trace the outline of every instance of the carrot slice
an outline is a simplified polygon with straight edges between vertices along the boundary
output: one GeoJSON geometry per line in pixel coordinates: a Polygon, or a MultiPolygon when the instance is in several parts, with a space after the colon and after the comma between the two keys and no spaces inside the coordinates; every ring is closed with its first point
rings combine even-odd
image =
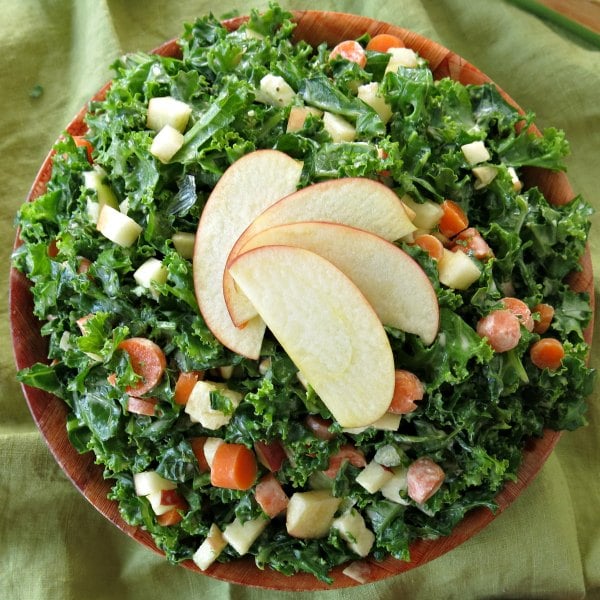
{"type": "Polygon", "coordinates": [[[378,34],[371,38],[367,44],[366,49],[370,51],[375,51],[385,53],[391,48],[401,48],[406,46],[400,37],[390,34],[383,34],[378,34]]]}
{"type": "Polygon", "coordinates": [[[255,457],[251,450],[242,444],[233,444],[223,443],[217,449],[214,456],[211,468],[211,482],[212,486],[238,490],[246,490],[253,486],[257,473],[257,465],[255,457]]]}
{"type": "Polygon", "coordinates": [[[93,153],[93,147],[90,141],[86,139],[81,136],[73,136],[73,139],[77,147],[83,147],[86,149],[88,161],[93,164],[92,151],[93,153]]]}
{"type": "Polygon", "coordinates": [[[554,338],[543,338],[531,346],[530,351],[530,357],[534,365],[541,369],[555,370],[559,368],[565,355],[564,347],[560,341],[554,338]]]}
{"type": "Polygon", "coordinates": [[[517,298],[513,297],[505,297],[501,301],[505,308],[515,315],[528,331],[533,331],[534,323],[530,309],[524,302],[517,298]]]}
{"type": "Polygon", "coordinates": [[[413,403],[422,399],[424,395],[424,388],[423,384],[415,374],[406,370],[395,370],[395,384],[393,397],[388,412],[396,414],[406,414],[413,411],[418,407],[413,403]]]}
{"type": "Polygon", "coordinates": [[[349,61],[357,63],[361,68],[365,67],[367,60],[366,53],[360,44],[353,40],[346,40],[336,45],[331,52],[330,57],[330,61],[336,57],[339,56],[349,61]]]}
{"type": "Polygon", "coordinates": [[[272,473],[270,473],[261,478],[255,489],[255,497],[257,502],[265,513],[271,518],[273,518],[286,510],[289,499],[279,482],[272,473]]]}
{"type": "Polygon", "coordinates": [[[486,338],[493,349],[499,353],[508,351],[517,346],[521,337],[520,322],[518,318],[509,310],[496,310],[479,320],[476,330],[479,335],[486,338]]]}
{"type": "Polygon", "coordinates": [[[164,353],[158,345],[146,338],[129,338],[121,342],[118,347],[129,355],[130,362],[135,373],[141,377],[139,381],[132,385],[126,388],[126,392],[133,396],[140,396],[146,393],[157,385],[165,370],[166,366],[166,358],[164,353]]]}
{"type": "Polygon", "coordinates": [[[193,452],[197,460],[199,469],[201,473],[210,472],[210,467],[207,461],[204,451],[204,447],[207,437],[203,436],[201,437],[195,437],[190,440],[190,444],[193,452]]]}
{"type": "Polygon", "coordinates": [[[178,524],[183,518],[183,516],[178,508],[174,508],[157,517],[157,521],[159,525],[164,526],[172,526],[178,524]]]}
{"type": "Polygon", "coordinates": [[[445,200],[441,205],[443,213],[439,223],[439,229],[442,234],[448,237],[453,237],[468,227],[468,218],[460,206],[455,202],[451,200],[445,200]]]}
{"type": "Polygon", "coordinates": [[[181,372],[178,377],[174,390],[174,400],[175,404],[185,406],[196,383],[204,377],[204,373],[200,371],[190,371],[188,372],[181,372]]]}
{"type": "Polygon", "coordinates": [[[439,260],[442,258],[444,249],[442,242],[437,238],[430,234],[422,234],[415,237],[414,244],[426,251],[432,259],[439,260]]]}
{"type": "Polygon", "coordinates": [[[541,334],[545,333],[549,328],[553,319],[555,313],[554,309],[551,305],[544,303],[540,303],[535,306],[532,310],[533,313],[539,313],[539,320],[534,321],[533,331],[536,333],[541,334]]]}

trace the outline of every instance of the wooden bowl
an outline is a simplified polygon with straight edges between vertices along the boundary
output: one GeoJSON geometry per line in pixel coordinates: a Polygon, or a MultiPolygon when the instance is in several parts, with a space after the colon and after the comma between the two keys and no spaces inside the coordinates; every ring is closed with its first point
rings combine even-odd
{"type": "MultiPolygon", "coordinates": [[[[107,499],[111,484],[103,479],[101,466],[95,465],[92,453],[81,455],[69,444],[65,426],[67,407],[61,400],[41,390],[23,386],[23,391],[34,420],[56,460],[75,486],[102,514],[123,531],[143,545],[160,554],[150,535],[146,531],[128,525],[120,517],[116,503],[107,499]]],[[[487,76],[456,54],[414,32],[366,17],[332,12],[312,11],[296,11],[293,16],[297,26],[294,36],[315,45],[325,41],[332,46],[345,39],[353,39],[365,34],[391,33],[401,37],[406,44],[428,60],[436,78],[450,77],[466,84],[479,84],[491,81],[487,76]]],[[[420,540],[411,545],[411,562],[389,558],[382,562],[368,561],[368,581],[373,582],[393,576],[424,564],[451,550],[480,531],[512,503],[537,474],[559,439],[561,433],[547,430],[541,439],[533,439],[528,442],[517,481],[508,483],[497,496],[498,510],[495,514],[484,508],[471,511],[449,536],[434,540],[420,540]]],[[[259,571],[251,557],[225,564],[215,563],[205,572],[212,577],[234,583],[268,589],[295,591],[339,588],[355,586],[357,582],[342,573],[344,566],[336,567],[331,574],[335,582],[330,586],[307,574],[299,574],[289,577],[272,570],[259,571]]],[[[28,282],[22,274],[13,269],[10,276],[10,317],[14,350],[17,368],[22,369],[36,362],[47,362],[47,344],[40,334],[40,323],[33,318],[33,304],[28,282]]],[[[565,174],[532,169],[527,173],[528,183],[538,185],[552,203],[561,204],[569,201],[575,196],[565,174]]],[[[578,291],[588,290],[593,300],[593,278],[589,247],[582,261],[583,270],[572,277],[571,286],[578,291]]],[[[44,193],[52,168],[52,152],[44,161],[28,195],[29,202],[44,193]]],[[[73,135],[81,135],[86,129],[83,119],[86,111],[84,107],[65,129],[73,135]]],[[[176,40],[171,40],[153,51],[166,56],[180,55],[176,40]]],[[[241,17],[225,22],[226,26],[233,31],[247,19],[241,17]]],[[[93,99],[102,100],[110,83],[105,85],[93,99]]],[[[186,568],[199,572],[192,560],[181,563],[186,568]]],[[[591,325],[586,331],[586,341],[591,344],[591,325]]],[[[519,107],[506,93],[502,92],[509,102],[519,107]]]]}

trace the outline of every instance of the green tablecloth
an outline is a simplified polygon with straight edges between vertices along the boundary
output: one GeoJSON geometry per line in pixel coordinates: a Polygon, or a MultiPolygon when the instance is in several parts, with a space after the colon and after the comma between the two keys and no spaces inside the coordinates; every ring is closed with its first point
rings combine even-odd
{"type": "MultiPolygon", "coordinates": [[[[230,585],[170,565],[117,530],[78,493],[52,459],[29,414],[15,375],[7,318],[7,293],[3,293],[0,399],[0,597],[5,599],[204,598],[266,599],[288,596],[230,585]]],[[[150,49],[181,32],[183,23],[212,10],[217,17],[236,9],[243,14],[248,10],[241,0],[202,1],[116,0],[1,0],[0,5],[0,189],[3,283],[7,284],[13,217],[49,147],[73,115],[110,75],[109,64],[124,51],[150,49]]],[[[387,581],[357,589],[327,593],[327,598],[600,598],[600,390],[590,399],[589,427],[565,435],[535,481],[511,507],[480,534],[452,552],[427,565],[387,581]]],[[[600,151],[600,53],[571,36],[501,1],[429,0],[282,1],[285,8],[326,8],[368,15],[415,30],[460,53],[491,76],[523,106],[536,112],[540,126],[553,125],[565,129],[573,147],[568,169],[574,188],[600,209],[598,174],[600,151]]],[[[600,266],[600,250],[596,215],[591,241],[595,264],[600,266]]],[[[594,365],[599,366],[600,334],[597,330],[594,365]]]]}

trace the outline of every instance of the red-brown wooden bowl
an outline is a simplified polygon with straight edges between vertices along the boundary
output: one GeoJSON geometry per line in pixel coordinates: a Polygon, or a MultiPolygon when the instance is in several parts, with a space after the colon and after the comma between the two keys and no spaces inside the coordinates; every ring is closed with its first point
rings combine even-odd
{"type": "MultiPolygon", "coordinates": [[[[67,407],[61,400],[41,390],[23,386],[23,391],[34,420],[56,460],[80,492],[107,518],[128,535],[157,553],[162,554],[146,531],[128,525],[120,517],[116,503],[106,498],[112,484],[102,478],[103,467],[94,464],[92,453],[81,455],[69,444],[65,424],[67,407]]],[[[353,39],[365,34],[391,33],[401,37],[406,44],[428,60],[436,78],[450,77],[466,84],[478,84],[491,81],[488,77],[461,57],[440,45],[414,32],[366,17],[324,11],[296,11],[293,16],[296,23],[295,38],[305,40],[314,45],[324,42],[333,45],[345,39],[353,39]]],[[[385,579],[424,564],[455,548],[481,530],[512,503],[537,474],[558,441],[561,433],[547,430],[541,439],[531,439],[527,445],[517,481],[508,483],[497,496],[498,510],[495,514],[484,508],[471,511],[449,536],[435,540],[420,540],[411,545],[411,562],[389,558],[381,562],[369,561],[369,582],[385,579]]],[[[243,558],[227,564],[214,563],[206,572],[209,576],[235,583],[269,589],[296,591],[350,587],[359,584],[342,573],[343,566],[335,568],[331,574],[335,582],[330,586],[307,574],[299,574],[289,577],[272,570],[260,571],[251,558],[243,558]]],[[[33,304],[28,283],[24,276],[13,269],[10,276],[10,317],[16,366],[19,370],[38,362],[47,362],[47,344],[40,334],[40,324],[32,315],[33,304]]],[[[537,184],[552,203],[561,204],[572,200],[574,193],[565,174],[532,169],[528,173],[528,184],[537,184]]],[[[589,291],[593,302],[593,277],[589,247],[582,261],[583,270],[572,277],[570,283],[575,290],[589,291]]],[[[39,171],[28,195],[29,202],[44,193],[52,168],[52,153],[49,153],[39,171]]],[[[86,129],[83,119],[86,111],[84,107],[65,129],[73,135],[81,135],[86,129]]],[[[154,51],[166,56],[177,56],[180,49],[173,39],[154,51]]],[[[246,19],[242,17],[225,22],[228,28],[235,29],[246,19]]],[[[102,99],[109,85],[107,84],[94,96],[94,100],[102,99]]],[[[193,562],[189,560],[181,564],[186,568],[199,571],[193,562]]],[[[591,344],[592,326],[586,330],[586,340],[591,344]]],[[[518,106],[506,93],[501,92],[513,105],[518,106]]]]}

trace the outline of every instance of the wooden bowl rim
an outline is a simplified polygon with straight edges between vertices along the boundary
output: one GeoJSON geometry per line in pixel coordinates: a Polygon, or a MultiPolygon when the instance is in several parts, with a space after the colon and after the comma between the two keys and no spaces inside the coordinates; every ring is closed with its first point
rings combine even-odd
{"type": "MultiPolygon", "coordinates": [[[[67,407],[60,399],[44,391],[22,385],[23,392],[33,419],[55,459],[72,483],[97,510],[126,534],[164,557],[147,531],[127,524],[119,515],[117,503],[106,499],[111,484],[102,477],[102,466],[94,464],[92,453],[78,454],[68,440],[65,425],[67,407]]],[[[303,10],[291,12],[301,34],[299,38],[315,43],[302,28],[307,26],[312,36],[331,44],[344,39],[352,39],[364,34],[390,33],[402,37],[407,45],[429,60],[430,66],[438,78],[449,76],[467,83],[493,82],[490,78],[459,55],[415,32],[368,17],[332,11],[303,10]]],[[[367,559],[370,570],[369,583],[385,579],[425,564],[453,549],[479,532],[508,507],[535,477],[561,437],[561,432],[545,430],[543,437],[528,441],[517,481],[507,483],[497,496],[498,510],[494,513],[482,507],[469,512],[449,536],[433,540],[418,540],[411,545],[411,561],[405,562],[390,557],[381,562],[367,559]]],[[[230,563],[214,563],[204,574],[223,581],[264,589],[299,591],[337,589],[362,585],[341,573],[346,564],[332,569],[333,585],[328,585],[307,574],[301,573],[289,577],[273,570],[259,571],[251,557],[244,557],[230,563]]],[[[31,355],[31,339],[38,344],[46,344],[39,333],[40,324],[32,315],[33,304],[27,279],[11,267],[9,295],[11,333],[16,366],[20,370],[41,359],[31,355]]],[[[542,173],[534,170],[534,177],[541,177],[548,189],[561,191],[560,203],[569,201],[574,195],[565,173],[542,173]]],[[[49,151],[26,198],[31,201],[43,193],[51,172],[53,151],[49,151]]],[[[575,289],[593,291],[593,278],[589,246],[582,260],[583,271],[573,277],[571,284],[575,289]]],[[[83,120],[88,109],[86,104],[64,130],[72,135],[81,135],[87,130],[83,120]]],[[[176,38],[153,50],[157,55],[174,56],[180,53],[176,38]]],[[[236,29],[249,18],[245,16],[223,22],[231,30],[236,29]]],[[[92,97],[91,101],[103,99],[110,85],[109,81],[92,97]]],[[[181,563],[185,568],[202,573],[190,559],[181,563]]],[[[504,97],[518,109],[522,111],[518,104],[498,86],[496,86],[504,97]]],[[[593,328],[591,323],[586,330],[586,341],[591,342],[593,328]]],[[[21,243],[17,232],[15,248],[21,243]]],[[[590,302],[593,310],[594,297],[592,292],[590,302]]]]}

